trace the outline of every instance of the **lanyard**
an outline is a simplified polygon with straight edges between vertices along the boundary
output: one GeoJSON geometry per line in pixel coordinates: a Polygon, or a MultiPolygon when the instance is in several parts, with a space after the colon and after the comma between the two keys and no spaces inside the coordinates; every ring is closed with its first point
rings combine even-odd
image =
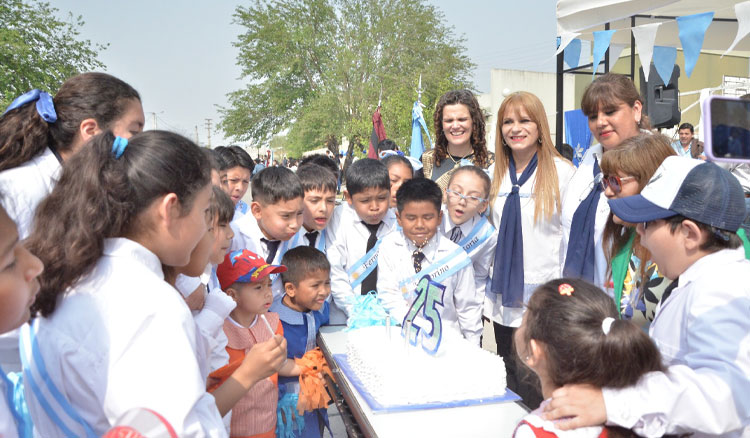
{"type": "Polygon", "coordinates": [[[617,305],[618,314],[621,318],[621,305],[622,293],[624,285],[624,281],[627,273],[632,253],[632,247],[636,234],[635,230],[631,230],[629,239],[625,245],[612,260],[612,274],[614,286],[615,302],[617,305]]]}

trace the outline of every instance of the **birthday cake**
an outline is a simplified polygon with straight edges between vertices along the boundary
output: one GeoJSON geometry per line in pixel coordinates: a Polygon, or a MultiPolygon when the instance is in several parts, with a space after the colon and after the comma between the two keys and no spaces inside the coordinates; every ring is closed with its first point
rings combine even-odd
{"type": "Polygon", "coordinates": [[[401,335],[400,327],[372,326],[351,331],[348,335],[347,352],[347,362],[368,393],[382,406],[406,406],[488,399],[503,396],[506,392],[506,381],[505,368],[502,358],[471,343],[454,331],[447,331],[443,334],[439,350],[432,356],[420,347],[408,344],[401,335]]]}

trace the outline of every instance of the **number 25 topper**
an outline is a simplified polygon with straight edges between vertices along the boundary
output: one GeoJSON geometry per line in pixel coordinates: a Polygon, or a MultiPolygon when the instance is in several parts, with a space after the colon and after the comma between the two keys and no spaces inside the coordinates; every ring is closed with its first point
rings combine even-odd
{"type": "Polygon", "coordinates": [[[411,344],[416,346],[420,331],[424,329],[417,323],[426,319],[432,326],[428,334],[423,332],[422,343],[422,347],[424,351],[431,355],[435,355],[439,348],[441,342],[443,331],[441,316],[436,307],[437,304],[443,306],[443,299],[445,290],[445,286],[432,280],[429,274],[423,276],[418,283],[415,291],[417,295],[415,299],[402,322],[402,336],[406,336],[411,344]],[[418,318],[422,309],[424,318],[418,318]],[[407,321],[412,321],[411,325],[406,324],[407,321]],[[409,333],[405,333],[408,327],[409,333]]]}

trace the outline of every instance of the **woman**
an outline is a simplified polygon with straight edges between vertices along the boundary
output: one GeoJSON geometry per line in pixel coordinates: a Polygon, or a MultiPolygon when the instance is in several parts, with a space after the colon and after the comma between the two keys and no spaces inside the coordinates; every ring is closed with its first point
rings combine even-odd
{"type": "Polygon", "coordinates": [[[469,90],[454,90],[446,93],[439,99],[434,115],[435,147],[431,150],[424,153],[422,158],[424,177],[435,180],[444,192],[454,169],[460,167],[462,160],[486,170],[494,161],[495,155],[487,150],[484,117],[475,96],[469,90]]]}
{"type": "Polygon", "coordinates": [[[534,408],[541,402],[541,393],[526,381],[525,375],[520,375],[512,346],[513,330],[520,325],[525,306],[534,290],[540,285],[560,276],[559,254],[562,231],[560,216],[561,199],[568,181],[575,171],[571,163],[561,157],[553,145],[544,106],[536,96],[526,91],[510,94],[503,102],[498,112],[495,154],[497,158],[492,174],[493,178],[489,199],[492,204],[491,217],[498,231],[491,286],[486,293],[484,315],[493,321],[498,354],[503,356],[506,366],[508,387],[522,396],[527,406],[534,408]]]}
{"type": "Polygon", "coordinates": [[[627,76],[608,73],[593,81],[586,89],[583,96],[581,106],[584,113],[588,118],[589,128],[599,144],[590,147],[572,178],[562,204],[563,249],[561,254],[563,258],[563,276],[584,279],[602,288],[606,288],[606,277],[607,263],[603,253],[601,237],[609,212],[609,208],[600,183],[600,163],[604,154],[619,147],[623,141],[639,134],[642,129],[646,130],[649,126],[646,116],[642,112],[643,102],[633,83],[627,76]]]}
{"type": "MultiPolygon", "coordinates": [[[[622,319],[631,319],[639,326],[646,327],[653,318],[655,308],[664,290],[671,283],[660,274],[656,265],[650,261],[651,256],[648,250],[640,244],[640,236],[636,233],[634,224],[625,223],[618,217],[610,213],[604,228],[602,240],[604,253],[607,263],[607,282],[609,293],[614,293],[615,301],[622,319]]],[[[605,154],[602,159],[601,168],[603,174],[602,185],[606,199],[620,198],[639,194],[665,158],[675,154],[668,139],[661,135],[640,134],[624,141],[620,147],[605,154]]]]}

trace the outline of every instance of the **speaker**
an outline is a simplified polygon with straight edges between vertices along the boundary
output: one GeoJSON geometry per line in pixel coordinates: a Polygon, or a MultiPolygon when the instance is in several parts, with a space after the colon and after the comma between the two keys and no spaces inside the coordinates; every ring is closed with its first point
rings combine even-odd
{"type": "Polygon", "coordinates": [[[681,119],[681,112],[679,106],[679,96],[678,81],[680,74],[680,69],[678,65],[675,65],[668,85],[665,85],[663,81],[657,72],[653,62],[650,66],[649,81],[645,80],[643,68],[642,66],[639,71],[640,75],[640,88],[641,94],[644,99],[644,106],[643,110],[649,117],[652,127],[657,128],[668,128],[679,124],[681,119]]]}

